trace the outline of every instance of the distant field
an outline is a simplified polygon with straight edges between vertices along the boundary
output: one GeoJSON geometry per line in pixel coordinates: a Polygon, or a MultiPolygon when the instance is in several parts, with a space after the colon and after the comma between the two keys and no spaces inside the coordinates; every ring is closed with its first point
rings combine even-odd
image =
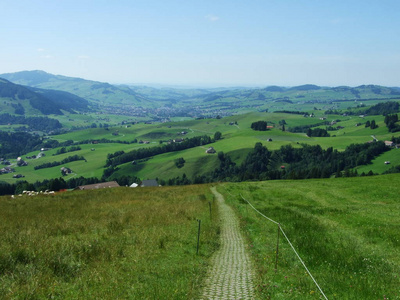
{"type": "Polygon", "coordinates": [[[251,183],[225,184],[218,189],[235,208],[241,217],[242,227],[248,237],[249,248],[254,258],[258,273],[257,288],[260,299],[322,299],[321,295],[281,233],[277,273],[275,267],[277,236],[277,226],[253,211],[250,206],[245,204],[240,195],[249,201],[266,216],[280,223],[283,229],[326,295],[330,299],[400,299],[399,285],[400,253],[398,249],[400,245],[399,233],[400,203],[398,192],[399,174],[391,175],[357,178],[321,180],[275,181],[251,183]]]}
{"type": "MultiPolygon", "coordinates": [[[[60,142],[70,140],[77,141],[103,139],[118,141],[131,142],[135,140],[150,141],[149,145],[136,143],[130,144],[112,143],[92,145],[81,145],[82,149],[73,154],[83,155],[88,162],[74,162],[64,165],[71,168],[75,172],[64,179],[74,176],[95,177],[101,177],[108,154],[121,150],[127,152],[140,147],[154,147],[159,145],[160,141],[167,141],[171,139],[186,138],[202,135],[214,136],[217,131],[222,132],[222,139],[212,144],[177,152],[158,155],[133,167],[130,163],[119,166],[119,171],[115,174],[136,176],[142,179],[157,178],[166,180],[185,174],[190,178],[196,175],[201,175],[214,170],[218,162],[216,155],[209,155],[204,152],[209,146],[213,146],[217,152],[221,151],[232,155],[233,160],[238,164],[242,162],[251,148],[258,142],[262,142],[269,150],[276,150],[287,143],[297,148],[303,143],[314,145],[319,145],[323,148],[331,147],[341,151],[351,144],[356,143],[363,143],[373,140],[373,136],[379,140],[390,140],[392,136],[397,134],[389,133],[383,121],[383,116],[372,116],[364,118],[352,116],[326,115],[327,119],[323,121],[319,119],[324,113],[320,111],[315,111],[315,117],[311,118],[296,114],[254,112],[217,119],[185,120],[177,122],[148,124],[140,123],[132,125],[120,125],[107,128],[90,128],[50,137],[60,142]],[[308,137],[303,133],[292,133],[287,130],[296,126],[315,125],[327,121],[338,121],[336,125],[344,128],[329,132],[330,138],[308,137]],[[250,128],[251,123],[262,120],[269,122],[274,128],[268,131],[255,131],[250,128]],[[367,120],[375,120],[379,127],[373,130],[364,127],[367,120]],[[186,162],[183,168],[177,168],[174,161],[180,157],[184,158],[186,162]],[[286,131],[282,131],[279,123],[284,119],[286,123],[286,131]]],[[[32,182],[60,176],[60,167],[56,167],[34,171],[33,167],[39,164],[60,160],[72,154],[66,154],[54,157],[50,156],[58,149],[53,149],[45,153],[46,157],[36,160],[28,160],[29,166],[25,167],[16,167],[16,172],[25,176],[25,180],[32,182]]],[[[387,169],[378,158],[372,165],[359,168],[360,173],[365,170],[380,173],[387,169]]],[[[10,174],[1,175],[0,180],[12,183],[18,181],[10,174]]],[[[398,164],[398,158],[389,156],[384,160],[390,160],[393,165],[398,164]]],[[[35,152],[28,155],[39,154],[35,152]]],[[[327,125],[321,125],[322,129],[327,125]]]]}
{"type": "Polygon", "coordinates": [[[201,284],[208,266],[210,256],[218,247],[218,237],[219,229],[217,208],[212,204],[213,219],[210,221],[209,202],[213,200],[208,186],[188,186],[183,189],[179,187],[145,188],[117,188],[104,190],[68,192],[53,196],[19,197],[15,199],[8,197],[0,197],[0,298],[7,299],[198,299],[201,288],[201,284]],[[201,239],[199,255],[196,255],[197,232],[198,226],[197,219],[201,219],[201,239]]]}

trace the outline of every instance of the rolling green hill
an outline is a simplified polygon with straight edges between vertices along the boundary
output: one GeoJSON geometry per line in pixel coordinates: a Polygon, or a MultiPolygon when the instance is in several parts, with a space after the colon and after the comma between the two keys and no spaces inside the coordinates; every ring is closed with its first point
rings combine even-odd
{"type": "Polygon", "coordinates": [[[21,72],[4,74],[0,75],[0,78],[4,78],[14,83],[37,88],[64,91],[78,96],[96,104],[101,106],[108,105],[122,105],[120,104],[136,105],[148,107],[153,106],[151,101],[140,96],[127,87],[119,87],[105,83],[58,75],[51,74],[41,71],[23,71],[21,72]]]}
{"type": "MultiPolygon", "coordinates": [[[[120,151],[128,152],[140,148],[158,147],[170,140],[206,135],[212,136],[218,131],[222,133],[222,138],[209,145],[200,146],[184,150],[157,155],[139,162],[134,165],[130,162],[119,165],[112,178],[117,178],[121,176],[134,176],[144,179],[159,178],[167,181],[173,178],[180,177],[184,174],[191,179],[211,172],[219,165],[218,152],[223,152],[229,156],[239,166],[245,159],[256,143],[260,142],[271,151],[278,150],[285,144],[297,149],[304,144],[315,146],[319,145],[324,149],[332,148],[339,151],[344,151],[350,144],[364,144],[375,139],[381,141],[390,140],[394,134],[389,132],[383,122],[384,116],[372,116],[361,118],[357,116],[327,115],[324,121],[329,123],[335,121],[340,128],[329,132],[331,136],[327,138],[319,137],[309,137],[303,132],[296,133],[290,132],[290,128],[308,125],[322,127],[319,112],[313,118],[295,114],[255,112],[218,119],[207,119],[176,122],[148,124],[121,125],[107,128],[90,128],[51,137],[49,141],[54,140],[60,143],[70,141],[74,142],[104,140],[108,143],[88,144],[79,145],[82,149],[73,154],[82,155],[87,162],[79,161],[73,162],[63,165],[72,169],[73,173],[65,177],[65,181],[74,177],[102,177],[108,154],[120,151]],[[269,122],[273,128],[267,131],[255,131],[250,128],[251,123],[258,120],[264,120],[269,122]],[[373,130],[362,125],[356,125],[373,119],[377,121],[378,128],[373,130]],[[179,158],[183,158],[185,162],[182,168],[178,168],[174,162],[179,158]],[[206,148],[213,146],[217,153],[213,154],[206,154],[206,148]],[[285,120],[287,130],[283,132],[279,122],[285,120]],[[149,142],[147,145],[139,141],[149,142]]],[[[25,176],[24,180],[31,182],[58,177],[61,175],[59,166],[38,170],[33,170],[36,165],[62,160],[71,154],[66,153],[61,155],[53,156],[60,147],[45,151],[46,156],[39,159],[27,160],[28,166],[19,167],[15,166],[15,173],[1,175],[0,180],[15,184],[19,179],[12,178],[14,174],[21,174],[25,176]]],[[[358,174],[371,171],[381,173],[400,163],[397,158],[399,149],[392,149],[376,159],[369,165],[357,167],[358,174]],[[383,163],[388,160],[392,161],[390,165],[383,163]]],[[[38,155],[40,151],[29,153],[25,156],[38,155]]],[[[15,165],[17,161],[11,160],[15,165]]]]}
{"type": "Polygon", "coordinates": [[[75,95],[66,92],[26,87],[18,84],[15,84],[4,79],[0,78],[0,105],[1,111],[13,114],[22,115],[47,115],[52,114],[57,115],[61,115],[63,110],[71,113],[88,111],[88,101],[75,95]]]}
{"type": "Polygon", "coordinates": [[[198,117],[202,116],[213,117],[218,115],[223,116],[254,111],[277,111],[290,110],[310,113],[316,110],[344,110],[350,107],[356,107],[370,105],[389,100],[400,101],[400,92],[398,88],[385,87],[376,85],[364,85],[356,87],[321,87],[309,84],[290,88],[271,86],[264,88],[232,88],[204,89],[190,88],[186,89],[178,88],[155,88],[143,86],[117,85],[58,75],[54,75],[41,71],[25,71],[16,73],[2,74],[0,76],[14,83],[37,88],[63,91],[74,94],[91,102],[92,108],[106,113],[136,116],[145,116],[155,119],[168,119],[175,116],[183,116],[198,117]]]}

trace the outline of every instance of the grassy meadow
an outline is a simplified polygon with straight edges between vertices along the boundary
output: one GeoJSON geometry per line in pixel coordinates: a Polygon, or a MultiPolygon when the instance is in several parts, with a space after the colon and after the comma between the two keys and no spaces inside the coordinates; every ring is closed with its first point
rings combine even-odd
{"type": "MultiPolygon", "coordinates": [[[[77,298],[82,299],[112,298],[147,299],[198,299],[211,255],[219,246],[218,212],[208,185],[134,189],[126,188],[68,192],[50,196],[0,198],[0,294],[5,299],[77,298]],[[202,220],[200,253],[196,256],[197,218],[202,220]],[[212,221],[209,214],[209,203],[212,203],[212,221]]],[[[250,201],[261,213],[278,222],[329,299],[400,299],[400,244],[399,231],[400,203],[397,186],[400,179],[398,174],[380,176],[313,180],[251,182],[219,184],[218,189],[238,214],[256,270],[256,285],[257,299],[322,299],[319,292],[281,233],[280,235],[278,263],[275,271],[276,249],[278,227],[255,212],[240,196],[250,201]]]]}
{"type": "Polygon", "coordinates": [[[18,197],[14,199],[7,197],[0,197],[0,299],[194,299],[198,298],[202,282],[209,263],[210,256],[218,247],[219,224],[217,216],[218,212],[208,186],[189,186],[185,187],[139,188],[135,189],[121,188],[60,193],[54,196],[18,197]],[[199,255],[196,254],[198,219],[202,220],[199,255]],[[212,221],[210,218],[209,203],[212,203],[212,221]]]}
{"type": "Polygon", "coordinates": [[[233,184],[223,184],[217,189],[224,195],[227,202],[234,206],[241,219],[242,228],[247,236],[250,251],[253,257],[258,274],[257,283],[257,291],[260,299],[322,299],[321,295],[281,233],[280,235],[278,265],[275,273],[275,265],[278,227],[252,210],[250,206],[243,201],[240,195],[251,202],[261,213],[281,224],[282,228],[320,286],[329,299],[400,299],[400,240],[399,233],[400,203],[398,189],[400,178],[398,174],[371,177],[319,180],[250,182],[233,184]]]}

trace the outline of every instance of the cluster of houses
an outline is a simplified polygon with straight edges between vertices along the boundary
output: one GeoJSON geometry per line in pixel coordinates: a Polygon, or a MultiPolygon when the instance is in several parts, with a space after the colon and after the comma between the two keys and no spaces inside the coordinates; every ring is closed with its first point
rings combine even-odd
{"type": "Polygon", "coordinates": [[[13,168],[9,167],[5,167],[0,169],[0,174],[7,174],[15,172],[15,170],[13,168]]]}

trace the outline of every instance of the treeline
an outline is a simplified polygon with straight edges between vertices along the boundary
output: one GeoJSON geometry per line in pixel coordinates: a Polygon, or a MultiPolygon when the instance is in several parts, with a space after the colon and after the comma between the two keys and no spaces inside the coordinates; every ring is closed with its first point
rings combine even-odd
{"type": "Polygon", "coordinates": [[[385,116],[384,122],[386,125],[390,133],[391,132],[396,132],[400,131],[400,125],[395,123],[399,122],[398,115],[396,114],[389,115],[391,114],[385,116]]]}
{"type": "Polygon", "coordinates": [[[258,131],[266,131],[268,130],[267,125],[267,121],[256,121],[251,124],[251,129],[258,131]]]}
{"type": "Polygon", "coordinates": [[[15,158],[20,156],[24,154],[43,147],[43,142],[39,136],[30,134],[25,132],[21,132],[11,133],[0,131],[0,157],[5,158],[15,158]]]}
{"type": "MultiPolygon", "coordinates": [[[[62,177],[48,180],[41,181],[37,181],[34,183],[30,183],[26,181],[19,181],[15,184],[11,184],[4,182],[0,182],[0,195],[7,195],[20,194],[24,191],[34,191],[38,192],[47,190],[52,191],[59,191],[65,189],[73,189],[79,186],[100,183],[106,181],[103,179],[99,179],[95,177],[86,178],[81,176],[82,177],[75,177],[65,181],[62,177]]],[[[115,179],[120,186],[128,186],[134,182],[139,184],[141,181],[138,177],[134,176],[125,176],[125,175],[115,179]]]]}
{"type": "Polygon", "coordinates": [[[203,145],[209,144],[215,141],[214,139],[208,136],[204,135],[190,138],[178,143],[163,144],[159,146],[147,148],[142,148],[125,153],[120,152],[117,154],[112,154],[107,157],[109,157],[106,162],[106,167],[115,167],[118,165],[140,159],[146,158],[165,153],[179,151],[203,145]]]}
{"type": "Polygon", "coordinates": [[[67,153],[81,150],[81,147],[79,146],[73,146],[67,149],[66,147],[63,147],[57,150],[55,154],[52,155],[58,155],[67,153]]]}
{"type": "Polygon", "coordinates": [[[383,103],[379,103],[370,107],[366,109],[363,109],[364,106],[360,106],[356,108],[349,108],[345,111],[335,110],[329,110],[325,111],[325,114],[342,114],[344,113],[348,115],[360,115],[364,114],[371,115],[383,115],[385,116],[389,114],[393,114],[399,112],[399,103],[397,102],[392,101],[388,101],[383,103]]]}
{"type": "Polygon", "coordinates": [[[294,133],[307,133],[308,130],[314,127],[319,126],[326,125],[329,123],[325,122],[321,122],[313,124],[309,125],[295,126],[289,128],[288,131],[294,133]]]}
{"type": "Polygon", "coordinates": [[[31,130],[39,131],[43,131],[47,132],[61,128],[62,128],[62,124],[58,120],[46,117],[36,117],[14,116],[6,113],[0,115],[0,125],[15,124],[21,124],[28,125],[31,130]]]}
{"type": "Polygon", "coordinates": [[[319,128],[313,129],[309,128],[307,131],[306,135],[309,137],[330,137],[330,135],[327,131],[327,130],[319,128]]]}
{"type": "Polygon", "coordinates": [[[284,110],[280,110],[282,111],[274,111],[274,113],[283,113],[292,114],[305,115],[309,115],[309,113],[308,112],[294,111],[284,110]]]}
{"type": "Polygon", "coordinates": [[[380,103],[376,104],[365,110],[365,114],[374,115],[385,115],[389,114],[396,113],[399,111],[399,102],[389,101],[388,102],[380,103]]]}
{"type": "Polygon", "coordinates": [[[77,142],[74,142],[73,145],[91,144],[106,143],[111,143],[128,144],[137,143],[137,139],[135,138],[134,140],[130,141],[115,140],[111,140],[104,138],[100,139],[88,139],[77,142]]]}
{"type": "MultiPolygon", "coordinates": [[[[290,145],[282,146],[279,150],[271,151],[258,142],[241,165],[237,166],[228,155],[222,152],[218,153],[219,165],[215,170],[205,175],[197,175],[191,180],[185,176],[170,179],[166,181],[160,181],[161,184],[173,185],[178,184],[205,183],[221,181],[229,181],[236,182],[252,180],[302,179],[338,177],[347,176],[359,176],[356,171],[350,171],[355,167],[368,164],[377,156],[389,150],[382,141],[363,144],[353,144],[349,146],[342,152],[335,150],[331,147],[325,150],[318,145],[314,146],[303,144],[301,148],[295,148],[290,145]]],[[[374,174],[370,172],[361,176],[374,174]]]]}
{"type": "Polygon", "coordinates": [[[76,161],[82,160],[86,161],[86,160],[83,156],[75,155],[74,156],[70,156],[66,158],[59,162],[56,161],[52,162],[45,163],[34,167],[35,171],[36,170],[57,166],[71,162],[76,161]]]}

